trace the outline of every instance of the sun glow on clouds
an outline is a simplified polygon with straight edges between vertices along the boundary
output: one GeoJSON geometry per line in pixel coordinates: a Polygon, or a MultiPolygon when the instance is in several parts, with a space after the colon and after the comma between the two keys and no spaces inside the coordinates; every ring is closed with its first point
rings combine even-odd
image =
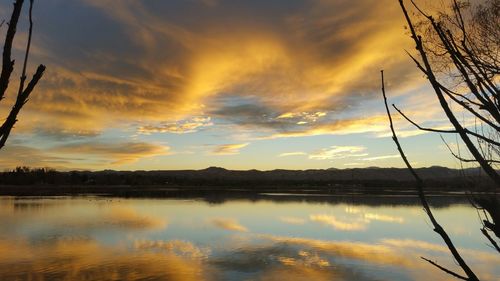
{"type": "Polygon", "coordinates": [[[366,161],[375,161],[379,160],[395,158],[399,158],[401,156],[398,154],[393,154],[391,155],[385,155],[381,156],[369,157],[361,159],[361,160],[366,161]]]}
{"type": "MultiPolygon", "coordinates": [[[[94,158],[99,160],[82,166],[93,168],[100,163],[116,164],[133,163],[141,158],[168,154],[168,148],[159,148],[154,142],[168,137],[185,138],[202,135],[196,145],[208,147],[206,143],[229,143],[200,154],[207,155],[234,155],[251,142],[326,135],[370,134],[383,137],[388,131],[386,118],[382,110],[365,107],[367,103],[380,98],[378,70],[382,67],[388,69],[388,88],[396,95],[404,95],[407,90],[417,88],[416,70],[402,50],[412,45],[404,34],[403,21],[397,3],[363,0],[353,4],[348,1],[313,1],[299,0],[290,2],[248,1],[210,0],[196,1],[141,1],[77,0],[67,2],[62,6],[55,2],[45,3],[41,9],[32,60],[49,65],[47,73],[26,108],[14,134],[31,136],[48,146],[57,148],[40,154],[50,157],[65,158],[69,165],[79,164],[73,158],[94,158]],[[151,145],[147,150],[132,144],[133,155],[122,153],[99,142],[94,149],[81,144],[78,154],[75,147],[60,145],[63,138],[83,138],[99,136],[116,129],[151,145]],[[216,135],[217,141],[208,141],[207,134],[216,135]],[[67,12],[71,14],[71,19],[61,16],[67,12]]],[[[327,150],[309,154],[310,160],[339,159],[346,152],[327,150]]],[[[412,108],[411,113],[424,114],[412,108]]],[[[350,152],[361,155],[364,151],[350,152]]],[[[57,160],[49,158],[40,162],[57,160]]],[[[2,104],[0,110],[8,109],[2,104]]]]}
{"type": "Polygon", "coordinates": [[[399,154],[382,155],[366,157],[370,155],[366,146],[332,146],[331,147],[318,150],[309,153],[300,151],[296,152],[285,152],[276,156],[279,157],[304,156],[311,160],[319,160],[323,161],[328,160],[343,160],[348,159],[355,162],[344,163],[343,166],[363,166],[368,163],[375,162],[379,163],[389,159],[400,158],[399,154]]]}
{"type": "Polygon", "coordinates": [[[141,142],[114,143],[92,142],[86,142],[54,146],[44,150],[18,145],[6,146],[0,159],[0,165],[6,167],[24,166],[43,167],[52,167],[64,170],[72,168],[81,168],[86,166],[90,166],[94,168],[104,168],[133,163],[141,159],[161,155],[168,155],[171,149],[167,146],[141,142]]]}
{"type": "Polygon", "coordinates": [[[301,156],[306,155],[308,154],[304,152],[290,152],[286,153],[282,153],[279,155],[277,156],[280,157],[296,156],[301,156]]]}
{"type": "Polygon", "coordinates": [[[340,159],[348,157],[365,156],[369,154],[365,153],[367,147],[357,146],[332,146],[329,148],[320,150],[314,153],[309,155],[310,159],[320,160],[333,159],[340,159]]]}
{"type": "Polygon", "coordinates": [[[56,153],[66,155],[89,155],[94,156],[98,159],[103,159],[104,161],[111,159],[111,164],[124,164],[134,162],[143,157],[149,157],[159,155],[165,155],[169,153],[169,148],[165,146],[151,144],[147,143],[130,142],[128,143],[117,144],[105,143],[94,143],[72,144],[57,147],[50,150],[56,153]]]}
{"type": "Polygon", "coordinates": [[[277,119],[296,119],[298,118],[300,120],[297,120],[296,124],[301,125],[306,124],[311,122],[315,122],[322,117],[326,116],[328,114],[325,112],[317,112],[313,113],[303,112],[297,113],[287,112],[277,117],[277,119]]]}
{"type": "Polygon", "coordinates": [[[145,134],[158,133],[174,133],[179,134],[190,133],[195,132],[204,127],[212,126],[213,124],[210,117],[193,117],[193,118],[176,122],[172,122],[162,123],[156,126],[150,125],[143,126],[138,129],[139,133],[145,134]]]}
{"type": "Polygon", "coordinates": [[[217,155],[230,155],[239,154],[241,149],[250,144],[248,143],[244,143],[242,144],[226,144],[217,146],[212,150],[212,154],[217,155]]]}

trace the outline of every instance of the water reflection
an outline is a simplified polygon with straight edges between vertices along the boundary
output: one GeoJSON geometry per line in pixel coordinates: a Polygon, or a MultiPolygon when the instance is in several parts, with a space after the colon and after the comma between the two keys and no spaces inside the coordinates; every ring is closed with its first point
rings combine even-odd
{"type": "Polygon", "coordinates": [[[321,214],[316,214],[314,215],[310,215],[310,220],[316,222],[322,223],[322,224],[331,226],[335,229],[337,230],[348,231],[359,231],[366,230],[366,225],[367,223],[363,221],[343,221],[338,219],[334,216],[321,214]]]}
{"type": "Polygon", "coordinates": [[[211,219],[211,221],[215,226],[219,228],[233,231],[246,232],[248,231],[248,229],[240,224],[237,220],[229,218],[215,218],[211,219]]]}
{"type": "MultiPolygon", "coordinates": [[[[420,255],[432,258],[451,268],[455,268],[446,249],[427,224],[419,205],[385,205],[305,202],[301,201],[253,201],[238,200],[216,205],[209,204],[202,200],[183,200],[107,199],[86,197],[25,199],[0,197],[0,280],[362,280],[449,280],[449,277],[420,260],[420,255]]],[[[482,241],[476,226],[471,226],[468,231],[463,231],[463,222],[477,223],[475,210],[464,204],[455,204],[439,210],[435,213],[449,229],[462,229],[452,233],[463,254],[483,280],[500,280],[500,257],[482,241]]]]}
{"type": "Polygon", "coordinates": [[[133,252],[114,247],[106,247],[94,241],[77,240],[60,241],[56,243],[34,246],[22,241],[15,243],[11,241],[3,241],[0,245],[0,250],[2,254],[0,258],[0,275],[3,280],[139,280],[209,280],[204,277],[206,271],[202,262],[196,259],[183,257],[169,253],[133,252]]]}
{"type": "Polygon", "coordinates": [[[140,215],[134,208],[127,206],[110,206],[99,211],[99,212],[92,215],[84,214],[80,215],[77,219],[69,218],[60,222],[64,227],[71,228],[82,228],[87,230],[92,229],[98,229],[105,228],[109,229],[114,228],[134,228],[138,229],[145,228],[164,228],[168,225],[166,219],[157,217],[153,215],[140,215]]]}

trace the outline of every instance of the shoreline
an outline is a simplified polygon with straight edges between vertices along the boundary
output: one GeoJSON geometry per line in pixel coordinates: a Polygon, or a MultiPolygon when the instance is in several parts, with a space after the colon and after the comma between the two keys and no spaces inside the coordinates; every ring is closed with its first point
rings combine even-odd
{"type": "MultiPolygon", "coordinates": [[[[416,191],[410,188],[396,190],[392,188],[382,189],[378,188],[364,189],[358,188],[328,189],[323,187],[293,188],[283,186],[274,188],[261,186],[250,188],[207,187],[201,188],[197,186],[158,186],[146,185],[136,186],[114,185],[85,186],[79,185],[65,185],[61,186],[49,185],[0,185],[0,197],[12,197],[19,199],[57,197],[96,197],[106,199],[170,199],[201,200],[211,204],[220,204],[230,201],[268,201],[288,203],[295,202],[311,202],[309,203],[368,205],[376,206],[383,205],[399,206],[404,205],[421,206],[416,191]]],[[[435,188],[428,190],[427,194],[430,204],[436,208],[445,207],[455,204],[469,204],[472,197],[470,193],[459,189],[452,190],[435,188]]],[[[495,194],[491,193],[480,193],[473,195],[488,194],[495,194]]]]}

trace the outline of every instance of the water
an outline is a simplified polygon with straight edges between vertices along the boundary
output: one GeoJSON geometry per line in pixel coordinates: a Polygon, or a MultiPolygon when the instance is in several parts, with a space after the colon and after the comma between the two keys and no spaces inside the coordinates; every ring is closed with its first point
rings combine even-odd
{"type": "MultiPolygon", "coordinates": [[[[439,237],[432,230],[423,212],[415,199],[405,197],[351,198],[285,198],[268,194],[257,200],[153,199],[131,199],[88,197],[56,197],[28,198],[0,197],[0,280],[273,280],[456,280],[423,261],[420,257],[424,256],[459,272],[439,237]]],[[[480,233],[477,212],[464,200],[453,200],[444,197],[434,199],[436,216],[454,240],[463,255],[482,280],[500,280],[500,255],[488,246],[480,233]]]]}

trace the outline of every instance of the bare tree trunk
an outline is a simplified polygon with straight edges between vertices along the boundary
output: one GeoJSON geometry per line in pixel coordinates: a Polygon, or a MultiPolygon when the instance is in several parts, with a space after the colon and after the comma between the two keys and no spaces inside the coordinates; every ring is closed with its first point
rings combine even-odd
{"type": "MultiPolygon", "coordinates": [[[[32,35],[33,26],[32,11],[34,0],[30,0],[29,15],[29,27],[28,40],[25,52],[23,65],[16,101],[6,119],[0,127],[0,150],[4,146],[14,125],[17,121],[17,117],[22,108],[27,102],[30,95],[39,81],[42,77],[46,67],[43,65],[39,65],[34,75],[26,87],[25,88],[26,72],[28,61],[32,35]]],[[[0,75],[0,100],[3,99],[8,88],[11,75],[14,69],[14,61],[11,57],[13,41],[15,36],[17,26],[24,1],[22,0],[15,0],[13,11],[9,22],[4,44],[2,60],[2,69],[0,75]]]]}
{"type": "MultiPolygon", "coordinates": [[[[416,32],[412,21],[408,14],[405,6],[403,0],[399,0],[400,5],[403,12],[411,33],[411,35],[416,44],[416,48],[419,53],[423,63],[422,66],[415,58],[414,60],[419,68],[424,72],[433,88],[435,93],[444,112],[471,154],[485,172],[495,183],[497,187],[500,187],[500,176],[484,158],[469,137],[467,131],[457,119],[452,110],[451,110],[443,93],[441,85],[437,80],[428,58],[427,54],[423,46],[422,39],[416,32]]],[[[436,30],[440,37],[444,36],[441,32],[437,23],[433,19],[432,17],[426,16],[432,24],[432,25],[436,30]]],[[[474,86],[470,86],[470,83],[467,84],[474,89],[474,86]]]]}

